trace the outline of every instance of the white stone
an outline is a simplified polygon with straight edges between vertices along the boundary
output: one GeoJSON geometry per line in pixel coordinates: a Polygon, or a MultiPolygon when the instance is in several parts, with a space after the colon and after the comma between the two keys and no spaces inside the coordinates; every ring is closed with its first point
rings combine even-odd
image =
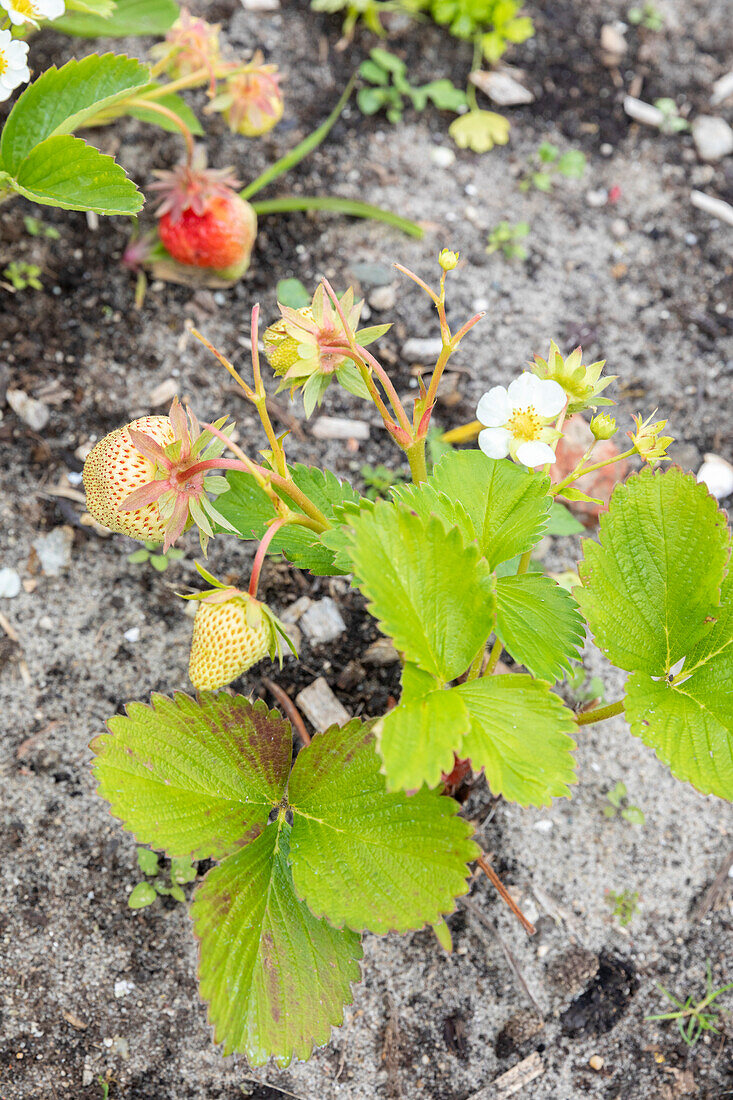
{"type": "Polygon", "coordinates": [[[44,403],[30,396],[21,390],[13,389],[8,389],[6,393],[7,403],[23,422],[36,432],[40,432],[47,425],[50,415],[50,411],[44,403]]]}
{"type": "Polygon", "coordinates": [[[299,625],[312,644],[316,645],[325,644],[340,636],[347,628],[335,602],[329,597],[312,603],[299,619],[299,625]]]}
{"type": "Polygon", "coordinates": [[[402,349],[403,358],[409,363],[431,364],[436,361],[442,350],[442,342],[441,337],[435,338],[411,338],[406,341],[402,349]]]}
{"type": "Polygon", "coordinates": [[[135,984],[131,980],[121,979],[114,982],[114,996],[119,999],[128,995],[135,990],[135,984]]]}
{"type": "Polygon", "coordinates": [[[343,418],[324,416],[319,416],[312,425],[311,432],[314,437],[321,440],[344,440],[355,439],[361,441],[368,440],[370,433],[369,423],[343,418]]]}
{"type": "Polygon", "coordinates": [[[309,597],[304,595],[297,600],[283,611],[280,616],[283,622],[288,623],[296,623],[313,602],[309,597]]]}
{"type": "Polygon", "coordinates": [[[295,700],[296,704],[303,712],[316,730],[322,731],[335,724],[341,726],[348,722],[350,715],[334,695],[324,677],[319,677],[298,693],[295,700]]]}
{"type": "Polygon", "coordinates": [[[278,11],[280,8],[280,0],[241,0],[242,5],[245,10],[256,12],[265,12],[278,11]]]}
{"type": "Polygon", "coordinates": [[[533,103],[535,99],[534,94],[506,71],[473,71],[469,78],[474,85],[497,105],[504,107],[533,103]]]}
{"type": "Polygon", "coordinates": [[[624,109],[627,115],[636,121],[648,126],[659,128],[663,125],[665,118],[663,112],[656,107],[652,105],[626,94],[623,103],[624,109]]]}
{"type": "Polygon", "coordinates": [[[733,70],[718,79],[713,85],[713,92],[710,98],[710,102],[712,106],[717,106],[726,100],[729,96],[733,95],[733,70]]]}
{"type": "Polygon", "coordinates": [[[432,163],[437,167],[447,169],[451,167],[455,162],[456,156],[452,149],[446,146],[436,145],[430,150],[430,158],[432,163]]]}
{"type": "Polygon", "coordinates": [[[692,135],[700,158],[707,162],[716,162],[733,153],[733,130],[725,120],[718,117],[701,115],[697,117],[692,124],[692,135]]]}
{"type": "Polygon", "coordinates": [[[128,642],[134,643],[138,641],[140,637],[140,627],[133,627],[124,632],[123,636],[128,642]]]}
{"type": "Polygon", "coordinates": [[[179,386],[177,381],[173,378],[168,378],[163,381],[150,392],[148,399],[150,406],[154,408],[169,404],[179,391],[179,386]]]}
{"type": "Polygon", "coordinates": [[[371,291],[368,297],[369,305],[375,310],[379,312],[391,310],[395,307],[396,301],[396,293],[394,288],[390,285],[377,287],[371,291]]]}
{"type": "Polygon", "coordinates": [[[40,560],[43,573],[47,576],[56,577],[71,564],[71,551],[74,535],[73,529],[68,524],[56,528],[46,535],[38,536],[32,544],[40,560]]]}
{"type": "Polygon", "coordinates": [[[554,822],[548,818],[544,818],[534,822],[533,828],[540,833],[548,833],[552,830],[554,822]]]}
{"type": "Polygon", "coordinates": [[[600,42],[603,64],[608,67],[614,67],[618,65],[627,50],[627,43],[623,33],[616,24],[606,24],[601,27],[600,42]]]}
{"type": "Polygon", "coordinates": [[[704,461],[697,474],[697,482],[705,484],[713,496],[720,500],[724,499],[733,493],[733,465],[718,455],[709,453],[704,456],[704,461]]]}
{"type": "Polygon", "coordinates": [[[733,225],[733,206],[723,200],[708,195],[698,190],[691,191],[691,201],[694,206],[715,218],[729,225],[733,225]]]}
{"type": "Polygon", "coordinates": [[[21,592],[21,582],[20,577],[16,570],[9,567],[5,567],[0,570],[0,598],[13,599],[21,592]]]}
{"type": "Polygon", "coordinates": [[[386,638],[380,638],[370,645],[365,652],[363,658],[364,663],[370,665],[380,667],[389,665],[399,661],[399,654],[390,639],[386,638]]]}

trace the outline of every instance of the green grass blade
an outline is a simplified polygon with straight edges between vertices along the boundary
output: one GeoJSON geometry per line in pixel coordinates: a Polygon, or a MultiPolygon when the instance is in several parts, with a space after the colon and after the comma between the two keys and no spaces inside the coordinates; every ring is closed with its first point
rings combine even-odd
{"type": "Polygon", "coordinates": [[[293,167],[321,144],[341,114],[352,93],[356,76],[352,76],[332,112],[320,126],[310,134],[292,150],[269,167],[245,188],[240,193],[243,199],[248,200],[273,181],[293,167]]]}
{"type": "Polygon", "coordinates": [[[358,201],[332,197],[287,196],[279,199],[265,200],[253,203],[253,208],[258,216],[270,214],[307,210],[323,210],[359,218],[365,218],[379,221],[398,229],[408,235],[418,239],[423,237],[423,229],[414,222],[374,205],[358,201]]]}

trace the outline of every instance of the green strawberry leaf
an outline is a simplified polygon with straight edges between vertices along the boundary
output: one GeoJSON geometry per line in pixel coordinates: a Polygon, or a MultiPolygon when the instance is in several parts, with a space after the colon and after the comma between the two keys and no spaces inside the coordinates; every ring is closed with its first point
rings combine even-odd
{"type": "MultiPolygon", "coordinates": [[[[181,96],[175,93],[170,93],[162,96],[156,96],[155,102],[175,114],[188,128],[194,136],[201,136],[204,131],[196,115],[181,96]]],[[[168,132],[180,133],[180,129],[175,122],[156,111],[139,105],[124,107],[123,113],[168,132]]],[[[144,94],[144,89],[138,94],[144,94]]]]}
{"type": "Polygon", "coordinates": [[[625,711],[632,732],[653,749],[679,779],[689,782],[701,792],[733,801],[733,569],[723,583],[720,608],[715,611],[716,621],[711,630],[691,651],[678,675],[670,682],[666,679],[655,680],[645,672],[635,671],[626,683],[625,711]]]}
{"type": "Polygon", "coordinates": [[[118,163],[78,138],[65,135],[48,138],[35,147],[21,163],[14,180],[8,182],[17,193],[38,204],[74,210],[89,210],[101,214],[136,214],[143,206],[143,197],[118,163]]]}
{"type": "Polygon", "coordinates": [[[241,1051],[253,1067],[264,1065],[271,1056],[279,1066],[286,1066],[293,1057],[304,1060],[310,1056],[313,1046],[328,1043],[332,1027],[343,1022],[343,1005],[352,1003],[351,984],[360,979],[361,938],[347,929],[339,930],[314,916],[295,894],[289,860],[290,828],[281,817],[252,842],[232,854],[210,871],[195,892],[190,911],[200,946],[200,987],[203,998],[209,1002],[209,1019],[214,1027],[214,1041],[224,1043],[224,1055],[241,1051]]]}
{"type": "Polygon", "coordinates": [[[415,929],[434,923],[455,908],[455,898],[467,892],[468,863],[480,854],[468,823],[456,816],[458,807],[455,801],[424,789],[411,796],[387,792],[370,726],[357,720],[314,736],[312,743],[299,754],[290,779],[288,799],[294,815],[291,843],[291,859],[296,892],[303,897],[313,913],[325,917],[336,926],[382,933],[415,929]]]}
{"type": "Polygon", "coordinates": [[[99,784],[98,793],[110,803],[111,811],[140,842],[165,851],[172,856],[188,855],[194,859],[223,857],[261,833],[273,808],[279,804],[285,788],[291,760],[292,738],[289,724],[263,703],[250,704],[245,698],[204,693],[199,704],[183,693],[177,693],[172,700],[154,693],[150,705],[128,703],[126,716],[115,716],[108,721],[109,734],[100,735],[90,744],[96,756],[93,769],[99,784]]]}
{"type": "Polygon", "coordinates": [[[572,670],[571,662],[579,659],[584,637],[584,624],[573,596],[545,574],[528,572],[518,576],[501,577],[497,581],[496,597],[497,603],[496,633],[506,649],[516,662],[525,666],[537,678],[553,683],[572,670]]]}
{"type": "Polygon", "coordinates": [[[572,751],[576,746],[570,734],[577,728],[574,715],[550,689],[548,685],[523,674],[506,674],[475,679],[452,689],[460,695],[469,710],[472,725],[462,742],[461,753],[470,759],[476,771],[482,767],[491,792],[522,806],[550,805],[552,798],[570,796],[569,785],[576,781],[572,751]]]}
{"type": "Polygon", "coordinates": [[[491,459],[478,450],[451,451],[437,463],[427,483],[437,493],[443,495],[455,510],[455,518],[466,542],[477,541],[481,554],[486,557],[492,569],[498,564],[533,548],[544,533],[552,500],[548,494],[550,479],[538,472],[532,472],[506,459],[491,459]]]}
{"type": "Polygon", "coordinates": [[[68,13],[52,22],[53,29],[77,37],[92,37],[164,36],[178,17],[179,10],[175,0],[117,0],[112,14],[107,18],[81,12],[68,13]]]}
{"type": "Polygon", "coordinates": [[[447,531],[437,518],[426,519],[390,502],[378,501],[373,511],[365,511],[353,518],[352,555],[359,586],[368,599],[370,612],[379,620],[381,628],[408,659],[443,682],[449,681],[465,671],[490,634],[494,619],[493,579],[486,561],[482,563],[476,546],[464,547],[459,531],[454,529],[447,531]]]}
{"type": "Polygon", "coordinates": [[[375,732],[388,790],[416,790],[424,783],[432,787],[437,786],[443,773],[450,773],[454,765],[454,754],[462,756],[462,740],[470,725],[468,710],[459,695],[454,690],[441,690],[429,676],[433,689],[416,696],[404,689],[401,703],[376,723],[375,732]]]}
{"type": "Polygon", "coordinates": [[[52,66],[27,88],[15,103],[5,124],[0,141],[0,155],[7,171],[16,176],[23,161],[35,147],[47,138],[71,133],[94,115],[149,83],[149,69],[135,59],[109,53],[69,61],[59,69],[52,66]]]}
{"type": "Polygon", "coordinates": [[[583,586],[573,591],[600,648],[617,667],[658,677],[667,674],[678,661],[689,654],[711,628],[719,598],[720,587],[729,553],[729,536],[724,517],[704,485],[675,467],[661,473],[646,468],[613,491],[609,511],[600,520],[600,542],[583,540],[584,558],[578,567],[583,586]]]}
{"type": "Polygon", "coordinates": [[[563,536],[586,533],[582,523],[563,505],[557,501],[553,501],[549,521],[544,534],[555,536],[563,536]]]}
{"type": "Polygon", "coordinates": [[[107,19],[113,12],[116,6],[113,0],[66,0],[65,8],[67,12],[72,11],[78,11],[96,15],[107,19]]]}
{"type": "MultiPolygon", "coordinates": [[[[228,474],[229,491],[217,499],[217,507],[223,517],[231,523],[242,538],[260,540],[264,535],[268,522],[277,516],[271,500],[250,474],[235,472],[228,474]]],[[[350,572],[349,566],[342,568],[336,564],[336,553],[325,544],[315,531],[296,525],[291,525],[280,530],[273,539],[269,549],[270,554],[283,553],[291,563],[316,575],[336,575],[350,572]]],[[[359,501],[359,497],[347,482],[341,481],[330,471],[298,464],[289,469],[295,483],[316,505],[337,530],[341,520],[339,508],[359,501]]],[[[295,512],[302,511],[282,490],[279,494],[295,512]]]]}

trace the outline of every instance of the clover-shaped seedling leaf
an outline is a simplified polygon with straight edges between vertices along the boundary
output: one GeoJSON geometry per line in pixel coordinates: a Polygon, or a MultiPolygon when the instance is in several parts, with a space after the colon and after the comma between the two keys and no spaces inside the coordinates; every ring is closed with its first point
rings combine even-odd
{"type": "Polygon", "coordinates": [[[468,148],[477,153],[484,153],[491,150],[496,145],[504,145],[508,143],[510,126],[509,121],[503,116],[491,111],[474,109],[455,119],[449,127],[449,133],[459,148],[468,148]]]}
{"type": "Polygon", "coordinates": [[[203,694],[199,703],[181,693],[171,699],[155,694],[150,707],[135,702],[109,722],[110,732],[93,741],[99,792],[137,838],[176,857],[211,857],[220,861],[194,890],[191,914],[200,946],[200,985],[217,1038],[227,1052],[242,1051],[253,1066],[264,1064],[270,1056],[280,1065],[309,1056],[314,1045],[326,1043],[351,999],[351,984],[360,978],[360,930],[401,931],[439,923],[467,888],[468,862],[479,855],[468,824],[456,816],[457,804],[427,789],[414,796],[387,793],[370,726],[357,720],[319,734],[301,751],[291,775],[292,739],[290,725],[276,712],[238,696],[203,694]]]}

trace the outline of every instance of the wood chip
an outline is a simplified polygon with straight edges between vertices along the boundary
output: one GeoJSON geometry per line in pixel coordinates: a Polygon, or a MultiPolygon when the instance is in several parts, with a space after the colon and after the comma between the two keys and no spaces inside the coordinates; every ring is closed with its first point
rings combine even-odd
{"type": "Polygon", "coordinates": [[[71,1026],[78,1030],[86,1030],[89,1025],[73,1013],[67,1010],[62,1010],[62,1016],[71,1026]]]}
{"type": "Polygon", "coordinates": [[[503,1100],[518,1093],[527,1085],[542,1075],[546,1071],[538,1052],[533,1053],[500,1076],[495,1078],[493,1082],[467,1098],[467,1100],[503,1100]]]}

